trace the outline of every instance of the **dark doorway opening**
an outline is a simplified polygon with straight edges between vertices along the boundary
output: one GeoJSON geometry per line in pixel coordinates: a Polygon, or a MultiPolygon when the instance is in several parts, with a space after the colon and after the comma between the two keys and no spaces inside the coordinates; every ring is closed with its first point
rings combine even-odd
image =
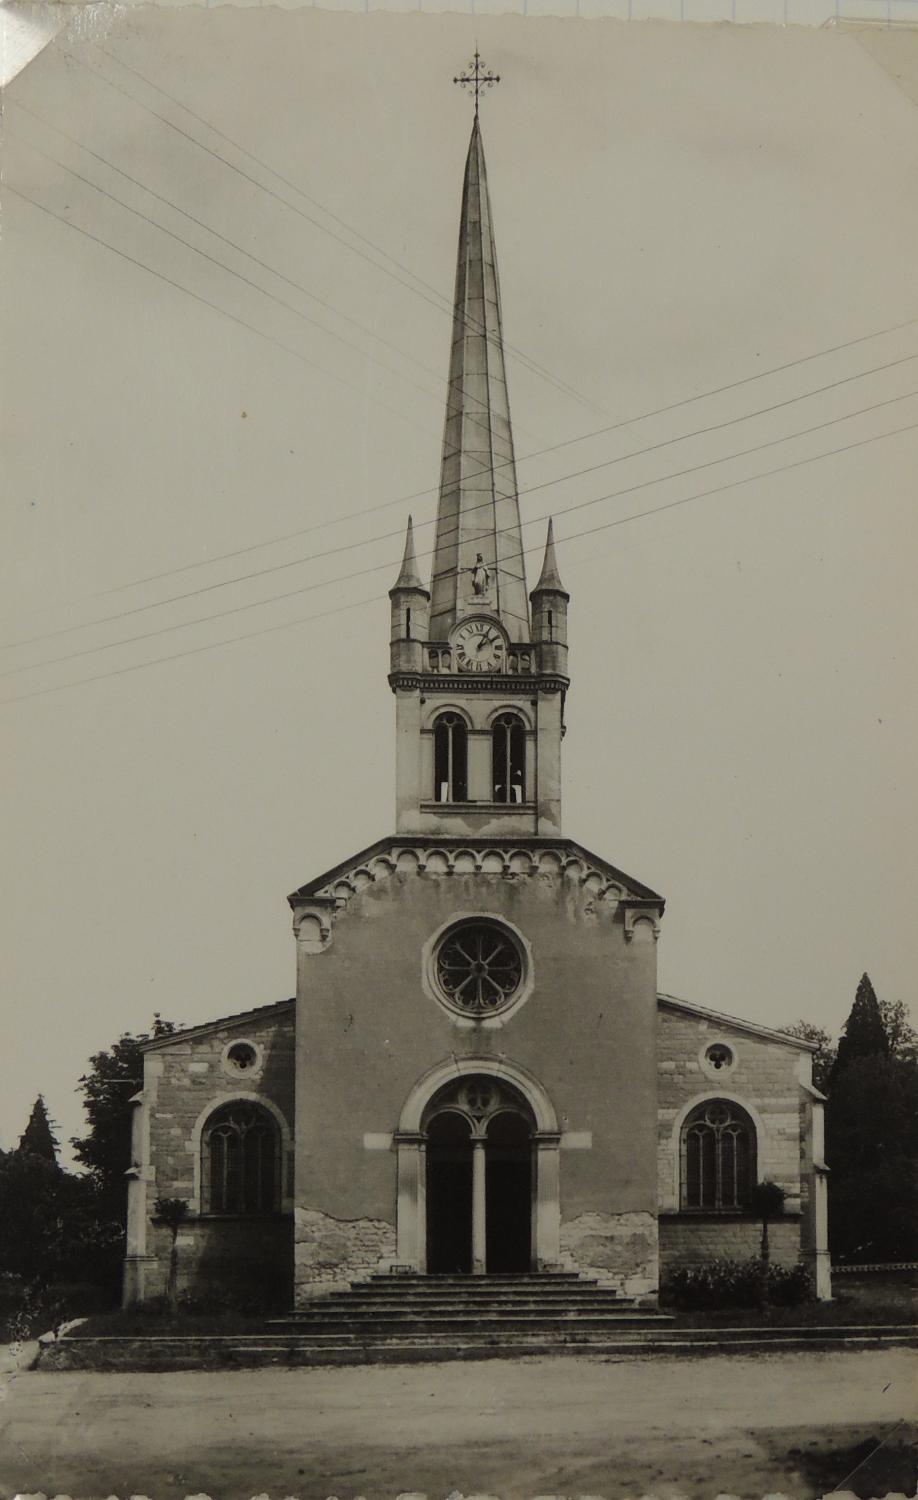
{"type": "Polygon", "coordinates": [[[519,1114],[504,1112],[495,1116],[488,1126],[486,1142],[486,1247],[488,1273],[529,1272],[532,1260],[531,1223],[532,1209],[532,1149],[530,1127],[519,1114]]]}
{"type": "Polygon", "coordinates": [[[472,1269],[472,1150],[469,1122],[456,1113],[445,1112],[436,1116],[429,1124],[427,1143],[427,1270],[429,1274],[469,1274],[472,1269]]]}

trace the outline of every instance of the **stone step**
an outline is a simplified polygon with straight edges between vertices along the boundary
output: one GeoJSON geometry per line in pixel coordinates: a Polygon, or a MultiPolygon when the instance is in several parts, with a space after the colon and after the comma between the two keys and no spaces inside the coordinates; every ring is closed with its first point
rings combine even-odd
{"type": "Polygon", "coordinates": [[[576,1272],[536,1272],[472,1274],[464,1273],[406,1273],[374,1273],[368,1278],[355,1282],[355,1286],[379,1285],[402,1286],[415,1284],[422,1286],[452,1284],[461,1286],[509,1284],[516,1286],[526,1284],[545,1286],[569,1283],[587,1286],[596,1285],[595,1278],[585,1277],[576,1272]]]}
{"type": "Polygon", "coordinates": [[[519,1293],[467,1294],[461,1297],[439,1293],[394,1295],[390,1294],[371,1295],[340,1293],[318,1299],[300,1309],[307,1312],[317,1307],[344,1307],[357,1309],[416,1308],[420,1310],[451,1309],[464,1312],[479,1309],[585,1309],[630,1309],[636,1305],[634,1299],[617,1297],[614,1293],[593,1293],[578,1295],[557,1293],[547,1296],[519,1293]]]}
{"type": "Polygon", "coordinates": [[[384,1314],[378,1316],[354,1313],[349,1315],[342,1313],[325,1317],[317,1314],[292,1320],[284,1326],[288,1331],[306,1334],[340,1328],[350,1331],[365,1331],[374,1336],[382,1332],[441,1333],[469,1334],[471,1322],[477,1332],[491,1331],[497,1333],[528,1329],[547,1333],[567,1327],[579,1328],[654,1327],[664,1325],[669,1321],[665,1315],[632,1313],[567,1313],[477,1314],[474,1319],[448,1314],[384,1314]]]}

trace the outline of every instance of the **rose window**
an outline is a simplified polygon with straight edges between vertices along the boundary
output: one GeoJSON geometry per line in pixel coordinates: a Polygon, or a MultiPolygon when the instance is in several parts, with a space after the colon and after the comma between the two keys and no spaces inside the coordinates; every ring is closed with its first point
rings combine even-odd
{"type": "Polygon", "coordinates": [[[522,982],[523,966],[521,954],[512,938],[498,926],[481,923],[470,923],[452,931],[442,943],[436,957],[436,978],[444,998],[455,1008],[470,1015],[485,1016],[503,1009],[514,997],[522,982]]]}

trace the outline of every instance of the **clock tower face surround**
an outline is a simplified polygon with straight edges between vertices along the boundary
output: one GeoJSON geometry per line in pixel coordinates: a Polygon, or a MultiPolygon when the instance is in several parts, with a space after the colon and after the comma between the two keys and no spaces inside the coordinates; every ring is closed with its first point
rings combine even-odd
{"type": "Polygon", "coordinates": [[[476,674],[502,671],[505,659],[506,641],[504,633],[493,618],[482,616],[466,618],[452,633],[452,644],[457,668],[460,672],[476,674]]]}

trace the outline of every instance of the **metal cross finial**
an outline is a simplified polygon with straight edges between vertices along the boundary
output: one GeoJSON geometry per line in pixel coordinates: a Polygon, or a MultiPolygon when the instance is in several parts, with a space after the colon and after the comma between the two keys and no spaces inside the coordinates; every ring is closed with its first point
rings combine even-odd
{"type": "Polygon", "coordinates": [[[485,71],[487,66],[476,48],[473,60],[469,64],[467,70],[453,79],[454,83],[474,93],[475,115],[477,119],[479,108],[479,100],[482,93],[500,81],[500,76],[485,71]]]}

